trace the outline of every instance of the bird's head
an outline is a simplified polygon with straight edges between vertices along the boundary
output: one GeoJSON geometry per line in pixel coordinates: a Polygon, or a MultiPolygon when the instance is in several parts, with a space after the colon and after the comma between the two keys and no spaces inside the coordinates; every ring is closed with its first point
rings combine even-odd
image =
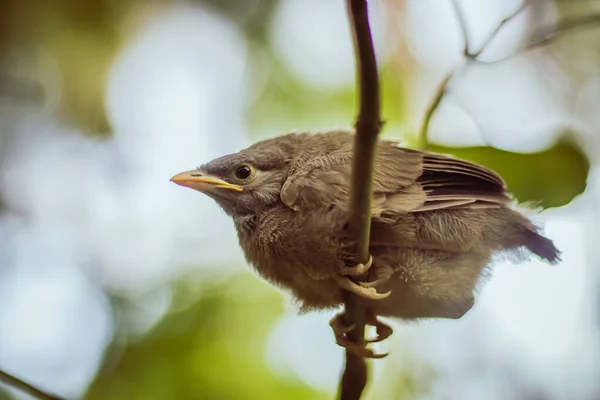
{"type": "Polygon", "coordinates": [[[221,157],[202,165],[194,170],[183,172],[174,176],[171,180],[176,184],[199,191],[215,200],[229,216],[236,217],[257,213],[270,207],[280,201],[280,195],[282,187],[288,175],[289,168],[303,135],[297,134],[278,138],[261,142],[239,152],[221,157]]]}

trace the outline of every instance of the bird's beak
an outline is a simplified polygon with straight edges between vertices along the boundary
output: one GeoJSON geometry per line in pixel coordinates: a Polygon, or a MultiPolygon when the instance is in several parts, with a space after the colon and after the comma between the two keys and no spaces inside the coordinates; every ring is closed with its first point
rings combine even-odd
{"type": "Polygon", "coordinates": [[[197,170],[192,170],[177,174],[171,178],[171,181],[178,185],[204,192],[215,192],[220,189],[226,189],[241,192],[243,189],[241,186],[229,183],[223,180],[213,176],[203,174],[197,170]]]}

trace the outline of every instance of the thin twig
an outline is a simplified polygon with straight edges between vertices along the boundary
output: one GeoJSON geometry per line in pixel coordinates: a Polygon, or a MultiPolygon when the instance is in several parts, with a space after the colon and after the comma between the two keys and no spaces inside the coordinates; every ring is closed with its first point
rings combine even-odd
{"type": "MultiPolygon", "coordinates": [[[[379,80],[375,53],[368,19],[367,0],[347,0],[347,9],[352,28],[357,67],[359,102],[359,112],[356,124],[356,131],[354,147],[350,193],[350,216],[348,228],[351,235],[356,241],[357,263],[366,263],[369,257],[370,215],[372,191],[372,180],[378,134],[381,129],[379,80]]],[[[365,360],[346,350],[346,363],[340,386],[340,399],[345,400],[359,400],[367,382],[367,366],[365,360]]],[[[355,294],[345,292],[345,323],[356,327],[347,334],[349,339],[356,343],[364,343],[364,336],[366,305],[355,294]]]]}
{"type": "MultiPolygon", "coordinates": [[[[532,2],[531,0],[525,0],[517,10],[507,17],[502,20],[496,27],[494,31],[490,34],[486,40],[482,45],[479,50],[473,53],[468,53],[464,55],[467,57],[473,59],[477,59],[488,47],[500,31],[510,22],[524,11],[532,2]]],[[[465,41],[469,40],[465,36],[465,41]]],[[[459,9],[457,12],[460,13],[459,9]]]]}
{"type": "Polygon", "coordinates": [[[19,390],[37,399],[44,400],[64,400],[63,398],[59,397],[49,394],[14,376],[0,369],[0,381],[11,387],[19,390]]]}
{"type": "Polygon", "coordinates": [[[470,47],[469,42],[469,31],[466,19],[461,11],[460,7],[459,0],[452,0],[452,4],[455,15],[459,23],[460,28],[462,33],[464,42],[463,55],[466,57],[468,57],[470,53],[469,52],[470,47]]]}
{"type": "MultiPolygon", "coordinates": [[[[514,54],[499,59],[488,61],[483,61],[479,59],[481,55],[489,46],[501,30],[511,21],[523,12],[526,8],[532,4],[534,0],[525,0],[517,10],[507,17],[502,20],[488,37],[477,51],[471,52],[469,44],[468,30],[468,26],[457,0],[452,0],[453,8],[458,20],[461,31],[464,37],[464,45],[463,54],[466,61],[446,75],[438,87],[432,100],[426,111],[418,137],[418,147],[425,150],[429,144],[428,137],[431,120],[447,94],[449,85],[453,77],[464,71],[471,63],[475,63],[489,65],[498,63],[506,60],[514,56],[514,54]]],[[[556,27],[543,29],[533,35],[532,40],[517,52],[518,54],[547,45],[563,34],[568,33],[574,30],[595,25],[600,26],[600,14],[593,14],[568,19],[561,22],[556,27]]]]}
{"type": "Polygon", "coordinates": [[[431,121],[434,114],[437,110],[446,94],[448,85],[454,75],[455,71],[452,71],[446,76],[440,85],[439,85],[434,97],[431,102],[426,111],[422,126],[419,134],[418,149],[426,150],[429,145],[428,134],[431,121]]]}
{"type": "MultiPolygon", "coordinates": [[[[533,35],[533,40],[520,49],[517,54],[522,54],[528,51],[542,47],[550,44],[560,36],[571,32],[578,29],[595,26],[596,28],[600,28],[600,14],[593,14],[584,16],[571,18],[561,22],[556,27],[550,28],[545,28],[533,35]]],[[[508,56],[493,60],[482,61],[478,59],[474,59],[474,61],[480,64],[490,65],[502,62],[514,56],[516,54],[510,54],[508,56]]]]}
{"type": "Polygon", "coordinates": [[[596,27],[600,27],[600,14],[593,14],[575,18],[568,19],[559,23],[557,27],[552,29],[545,29],[534,35],[534,40],[525,46],[523,50],[527,50],[540,47],[548,44],[554,40],[559,36],[563,34],[568,33],[576,29],[584,28],[596,24],[596,27]]]}
{"type": "Polygon", "coordinates": [[[466,68],[472,62],[480,62],[478,58],[490,44],[503,27],[521,13],[530,4],[530,0],[525,0],[517,10],[507,17],[502,20],[477,51],[471,52],[469,42],[469,31],[467,23],[459,4],[458,0],[452,0],[453,9],[458,20],[463,36],[464,43],[463,54],[466,61],[446,75],[438,87],[432,100],[426,111],[421,128],[419,132],[418,145],[419,149],[427,149],[429,142],[428,137],[430,124],[433,116],[441,104],[448,91],[448,87],[453,77],[466,68]]]}

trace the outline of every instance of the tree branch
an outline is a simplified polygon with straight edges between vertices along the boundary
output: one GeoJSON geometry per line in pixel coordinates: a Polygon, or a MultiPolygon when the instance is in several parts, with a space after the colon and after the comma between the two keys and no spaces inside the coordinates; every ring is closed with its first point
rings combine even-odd
{"type": "Polygon", "coordinates": [[[592,14],[575,18],[571,18],[560,22],[557,27],[548,29],[543,29],[534,36],[533,41],[526,45],[523,50],[528,50],[546,45],[554,40],[561,35],[568,33],[574,30],[595,25],[600,28],[600,14],[592,14]]]}
{"type": "MultiPolygon", "coordinates": [[[[551,44],[555,40],[562,35],[569,33],[575,30],[594,26],[599,29],[600,25],[600,14],[593,14],[583,16],[570,18],[560,22],[556,27],[548,28],[542,28],[532,36],[532,40],[519,50],[518,54],[522,53],[551,44]]],[[[488,61],[482,61],[478,59],[473,59],[476,63],[489,65],[499,63],[504,61],[514,56],[514,54],[499,59],[488,61]]]]}
{"type": "MultiPolygon", "coordinates": [[[[502,20],[497,26],[493,32],[489,35],[487,39],[482,45],[479,50],[472,54],[468,52],[465,53],[465,56],[472,59],[477,59],[487,48],[500,31],[510,22],[524,11],[530,4],[532,0],[524,0],[521,6],[510,15],[502,20]]],[[[458,14],[462,15],[460,10],[456,4],[455,10],[458,14]]],[[[466,35],[464,41],[467,43],[468,39],[466,35]]]]}
{"type": "Polygon", "coordinates": [[[421,149],[427,149],[429,142],[428,137],[430,124],[433,116],[441,104],[448,91],[448,87],[453,77],[466,68],[472,62],[481,62],[478,58],[487,48],[504,26],[524,11],[530,3],[530,0],[525,0],[517,10],[507,17],[502,20],[477,51],[471,52],[469,43],[470,43],[467,23],[459,4],[459,0],[452,0],[453,9],[458,21],[463,37],[464,42],[463,55],[466,61],[446,75],[438,87],[432,100],[426,111],[421,128],[419,132],[418,147],[421,149]]]}
{"type": "Polygon", "coordinates": [[[424,150],[428,148],[429,142],[428,138],[429,128],[432,118],[435,113],[441,104],[441,103],[447,92],[447,88],[449,83],[454,75],[455,71],[451,71],[444,79],[438,87],[434,97],[431,102],[426,111],[425,115],[420,132],[419,133],[418,148],[424,150]]]}
{"type": "MultiPolygon", "coordinates": [[[[505,60],[515,55],[513,54],[506,57],[491,61],[481,61],[479,58],[483,52],[487,49],[501,30],[511,21],[519,15],[529,6],[533,3],[533,0],[524,0],[520,7],[510,15],[502,20],[477,51],[471,52],[469,43],[468,27],[460,6],[457,0],[452,0],[453,9],[456,15],[462,33],[464,38],[464,43],[463,53],[465,60],[461,65],[447,74],[438,87],[432,100],[426,111],[418,137],[418,147],[425,150],[429,144],[428,137],[430,124],[433,116],[441,104],[448,92],[448,87],[453,77],[462,72],[472,63],[485,64],[494,64],[505,60]]],[[[594,14],[578,17],[574,17],[563,21],[553,28],[545,28],[533,35],[531,41],[522,48],[517,54],[547,45],[561,35],[577,29],[600,24],[600,14],[594,14]]]]}
{"type": "MultiPolygon", "coordinates": [[[[357,66],[359,102],[359,112],[355,127],[356,131],[354,147],[350,193],[350,216],[348,230],[356,242],[357,263],[366,263],[369,257],[370,215],[372,191],[372,181],[376,147],[378,135],[381,128],[379,80],[375,53],[368,19],[367,0],[347,0],[347,9],[352,29],[357,66]]],[[[367,366],[365,360],[346,350],[346,363],[340,386],[340,399],[345,400],[359,399],[367,383],[367,366]]],[[[365,314],[366,308],[364,301],[351,293],[345,291],[345,324],[356,326],[347,335],[350,340],[357,343],[364,343],[365,314]]]]}
{"type": "Polygon", "coordinates": [[[460,9],[459,0],[452,0],[452,6],[456,17],[459,23],[460,28],[463,36],[464,42],[463,55],[468,58],[469,55],[470,48],[469,41],[469,32],[467,22],[463,14],[460,9]]]}
{"type": "Polygon", "coordinates": [[[17,389],[37,399],[44,400],[64,400],[64,399],[49,394],[29,384],[22,380],[17,378],[10,374],[0,369],[0,381],[3,382],[10,387],[17,389]]]}

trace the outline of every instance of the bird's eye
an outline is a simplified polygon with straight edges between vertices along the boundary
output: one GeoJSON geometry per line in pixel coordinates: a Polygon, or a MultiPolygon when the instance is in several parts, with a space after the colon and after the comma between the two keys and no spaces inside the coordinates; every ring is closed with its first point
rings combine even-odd
{"type": "Polygon", "coordinates": [[[249,178],[252,174],[253,170],[252,169],[249,165],[244,164],[237,167],[234,172],[235,177],[240,180],[245,180],[249,178]]]}

